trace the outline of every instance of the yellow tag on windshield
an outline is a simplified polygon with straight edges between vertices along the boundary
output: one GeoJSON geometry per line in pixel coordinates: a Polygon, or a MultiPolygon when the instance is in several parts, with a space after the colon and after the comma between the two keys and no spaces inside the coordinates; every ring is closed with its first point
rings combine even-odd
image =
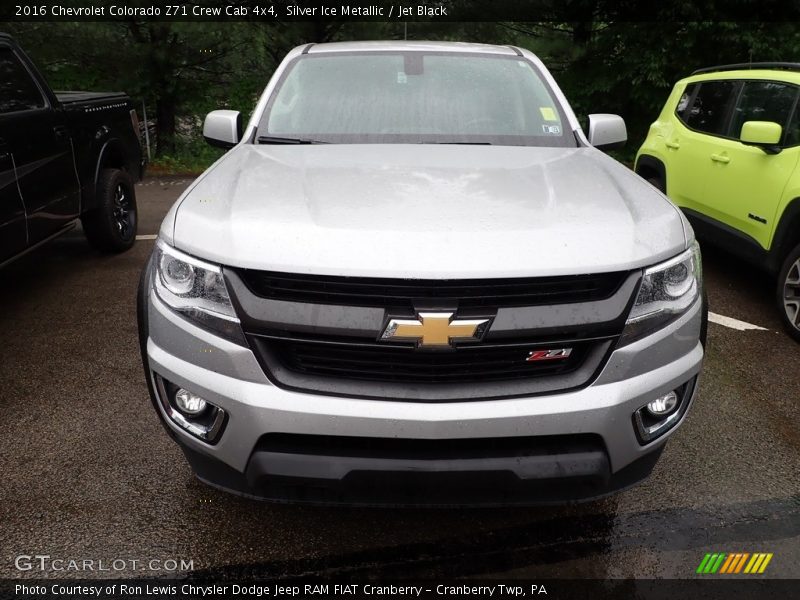
{"type": "Polygon", "coordinates": [[[549,121],[557,121],[559,120],[556,113],[553,108],[549,107],[540,107],[540,111],[542,116],[544,120],[549,121]]]}

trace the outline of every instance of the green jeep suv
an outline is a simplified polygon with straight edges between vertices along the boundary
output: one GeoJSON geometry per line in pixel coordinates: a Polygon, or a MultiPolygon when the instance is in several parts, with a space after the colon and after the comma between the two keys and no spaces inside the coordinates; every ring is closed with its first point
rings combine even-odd
{"type": "Polygon", "coordinates": [[[800,63],[753,63],[701,69],[676,83],[658,119],[653,123],[636,159],[635,171],[669,196],[687,215],[699,237],[777,276],[776,297],[782,319],[791,335],[800,342],[800,170],[797,165],[800,154],[800,63]]]}

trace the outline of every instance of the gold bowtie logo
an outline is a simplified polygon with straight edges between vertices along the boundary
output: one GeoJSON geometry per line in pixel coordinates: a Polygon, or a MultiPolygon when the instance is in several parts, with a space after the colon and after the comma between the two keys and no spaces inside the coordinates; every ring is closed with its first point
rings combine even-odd
{"type": "Polygon", "coordinates": [[[477,319],[454,319],[454,312],[420,312],[417,319],[390,319],[388,323],[380,337],[380,341],[401,342],[417,341],[418,347],[441,348],[451,346],[453,341],[469,341],[482,339],[491,321],[489,318],[477,319]]]}

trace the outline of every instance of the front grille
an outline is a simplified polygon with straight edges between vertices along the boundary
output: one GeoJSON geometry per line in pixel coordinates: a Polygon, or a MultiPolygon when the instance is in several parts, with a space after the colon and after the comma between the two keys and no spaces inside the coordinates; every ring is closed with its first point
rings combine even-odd
{"type": "Polygon", "coordinates": [[[284,367],[295,373],[369,381],[412,383],[460,383],[515,380],[568,374],[580,367],[590,346],[596,342],[569,342],[572,352],[567,359],[525,362],[530,352],[539,349],[552,349],[553,346],[542,347],[533,343],[525,345],[482,345],[443,351],[420,351],[411,346],[398,347],[373,344],[358,344],[296,339],[271,339],[259,338],[258,344],[267,345],[269,353],[280,361],[284,367]]]}
{"type": "Polygon", "coordinates": [[[420,280],[300,275],[226,268],[226,282],[250,346],[271,382],[286,389],[327,395],[386,400],[441,402],[520,397],[566,392],[589,385],[606,363],[624,326],[625,318],[640,277],[638,272],[518,279],[456,280],[420,280]],[[458,318],[492,317],[492,326],[481,342],[459,342],[447,350],[417,348],[415,344],[379,341],[389,317],[411,317],[423,310],[456,310],[458,318]],[[571,356],[561,360],[527,362],[531,351],[571,348],[571,356]]]}
{"type": "Polygon", "coordinates": [[[237,272],[251,292],[262,298],[307,303],[394,308],[405,308],[428,301],[438,305],[443,300],[456,300],[459,308],[531,306],[595,301],[611,297],[629,274],[620,272],[584,275],[533,278],[436,280],[371,278],[290,274],[242,269],[237,272]]]}

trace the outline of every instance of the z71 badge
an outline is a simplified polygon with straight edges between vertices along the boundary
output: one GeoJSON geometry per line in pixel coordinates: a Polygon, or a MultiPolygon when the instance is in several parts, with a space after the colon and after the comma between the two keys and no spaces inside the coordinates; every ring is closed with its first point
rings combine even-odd
{"type": "Polygon", "coordinates": [[[551,349],[530,351],[526,360],[526,362],[533,362],[553,360],[561,360],[569,358],[573,348],[561,348],[559,349],[551,349]]]}

